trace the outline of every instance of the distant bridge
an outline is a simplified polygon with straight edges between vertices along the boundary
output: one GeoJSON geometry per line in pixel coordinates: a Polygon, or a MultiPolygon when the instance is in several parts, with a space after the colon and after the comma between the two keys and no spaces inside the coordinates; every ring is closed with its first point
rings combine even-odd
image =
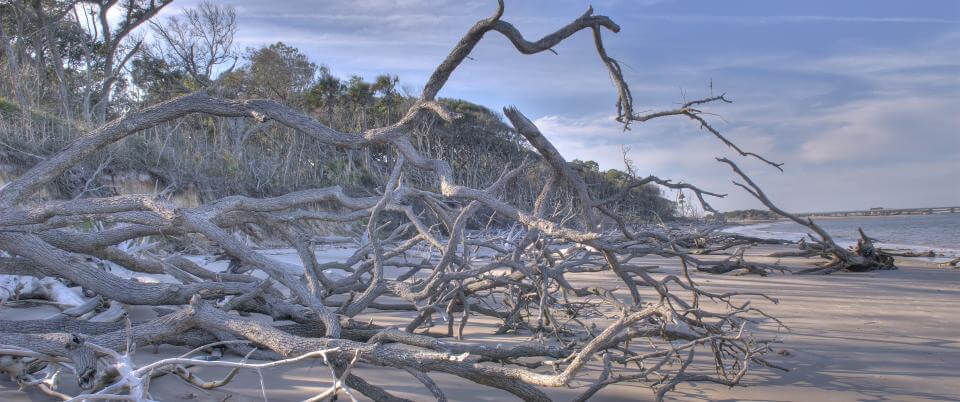
{"type": "Polygon", "coordinates": [[[960,206],[952,207],[913,208],[896,209],[879,208],[872,208],[868,210],[845,211],[825,212],[818,212],[800,213],[795,215],[802,217],[836,217],[859,216],[885,216],[908,215],[921,215],[951,213],[960,213],[960,206]]]}

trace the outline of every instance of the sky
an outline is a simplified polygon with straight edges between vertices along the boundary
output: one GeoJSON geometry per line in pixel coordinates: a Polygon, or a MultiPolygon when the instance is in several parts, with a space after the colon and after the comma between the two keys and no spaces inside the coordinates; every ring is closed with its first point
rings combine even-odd
{"type": "MultiPolygon", "coordinates": [[[[762,204],[731,183],[735,175],[713,158],[726,155],[739,164],[781,208],[798,212],[888,208],[960,206],[960,1],[838,0],[772,1],[597,0],[592,2],[508,0],[504,17],[532,41],[576,19],[592,4],[596,14],[609,16],[623,28],[619,33],[604,32],[607,53],[621,62],[638,112],[674,108],[687,101],[725,92],[734,103],[706,106],[708,121],[743,148],[784,164],[785,173],[752,159],[740,157],[688,119],[678,117],[633,124],[628,132],[614,120],[616,92],[595,50],[590,32],[584,30],[554,48],[557,54],[521,55],[499,33],[490,32],[449,80],[439,96],[465,99],[497,111],[512,104],[530,118],[567,159],[596,160],[603,169],[623,169],[624,149],[641,174],[692,183],[704,189],[729,195],[710,204],[722,210],[762,208],[762,204]]],[[[281,41],[296,47],[340,77],[396,74],[409,93],[417,95],[432,71],[470,27],[495,9],[495,1],[398,0],[297,0],[293,1],[227,0],[238,12],[237,43],[244,49],[281,41]]],[[[171,15],[198,2],[193,0],[178,0],[160,15],[171,15]]]]}

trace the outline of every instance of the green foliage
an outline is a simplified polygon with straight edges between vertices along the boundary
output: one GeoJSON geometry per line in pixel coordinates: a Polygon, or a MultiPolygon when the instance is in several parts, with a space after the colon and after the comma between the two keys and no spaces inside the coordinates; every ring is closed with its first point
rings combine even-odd
{"type": "Polygon", "coordinates": [[[257,49],[249,49],[246,57],[247,65],[240,70],[246,74],[246,90],[248,95],[252,97],[261,97],[290,102],[296,102],[300,100],[299,95],[304,93],[313,84],[318,67],[297,49],[281,42],[277,42],[271,45],[257,49]]]}
{"type": "Polygon", "coordinates": [[[16,103],[5,97],[0,96],[0,113],[5,117],[12,117],[20,113],[20,107],[16,103]]]}
{"type": "Polygon", "coordinates": [[[576,170],[583,172],[599,172],[599,165],[597,162],[590,160],[586,161],[582,161],[578,159],[574,159],[571,163],[576,170]]]}
{"type": "Polygon", "coordinates": [[[335,103],[339,97],[341,97],[344,89],[343,85],[338,78],[329,73],[329,69],[325,66],[321,66],[319,76],[306,94],[306,105],[311,108],[320,108],[335,103]]]}
{"type": "Polygon", "coordinates": [[[237,176],[240,172],[240,167],[238,159],[229,151],[225,150],[222,154],[225,170],[225,174],[229,177],[233,177],[237,176]]]}
{"type": "Polygon", "coordinates": [[[175,69],[166,61],[145,53],[131,61],[131,82],[137,87],[143,90],[145,96],[142,103],[152,103],[172,98],[189,92],[195,89],[185,73],[175,69]]]}
{"type": "Polygon", "coordinates": [[[755,220],[777,220],[781,218],[778,214],[768,210],[747,209],[745,210],[737,210],[724,212],[720,214],[720,217],[732,221],[755,220]]]}

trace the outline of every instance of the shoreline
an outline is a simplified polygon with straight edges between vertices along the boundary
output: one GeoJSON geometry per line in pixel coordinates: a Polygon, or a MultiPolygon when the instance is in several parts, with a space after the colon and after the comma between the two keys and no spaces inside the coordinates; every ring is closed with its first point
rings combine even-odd
{"type": "MultiPolygon", "coordinates": [[[[912,217],[929,216],[952,215],[960,215],[960,212],[948,213],[918,214],[882,215],[864,215],[842,216],[816,215],[806,215],[801,218],[811,218],[817,221],[838,220],[849,220],[867,218],[893,218],[912,217]]],[[[785,222],[791,222],[791,220],[787,218],[780,218],[776,219],[734,220],[726,221],[731,224],[742,225],[785,222]]]]}
{"type": "MultiPolygon", "coordinates": [[[[766,239],[774,239],[796,241],[806,237],[810,232],[788,219],[781,219],[777,220],[765,220],[743,221],[719,229],[724,232],[766,239]],[[791,227],[789,229],[777,228],[785,231],[777,231],[763,230],[774,224],[796,225],[796,228],[791,227]]],[[[893,238],[895,241],[883,241],[892,238],[889,234],[884,239],[874,240],[878,247],[888,252],[899,253],[904,252],[922,254],[911,258],[922,258],[929,262],[941,263],[960,256],[960,244],[954,245],[944,245],[941,238],[940,244],[919,243],[923,240],[893,238]],[[935,255],[927,255],[931,253],[935,255]]],[[[836,228],[825,227],[839,245],[846,247],[852,247],[856,245],[856,240],[848,233],[839,233],[836,228]]],[[[822,222],[857,221],[864,217],[830,217],[826,219],[815,219],[822,222]]],[[[905,218],[904,214],[895,216],[871,216],[868,218],[905,218]]],[[[869,236],[874,237],[874,233],[865,228],[869,236]]],[[[930,215],[907,215],[911,217],[932,216],[930,215]]]]}
{"type": "Polygon", "coordinates": [[[839,220],[848,219],[871,218],[883,218],[914,217],[929,216],[952,215],[960,215],[960,212],[949,213],[951,212],[947,212],[943,213],[917,214],[878,215],[854,215],[850,216],[806,215],[801,218],[807,218],[807,217],[818,220],[839,220]]]}

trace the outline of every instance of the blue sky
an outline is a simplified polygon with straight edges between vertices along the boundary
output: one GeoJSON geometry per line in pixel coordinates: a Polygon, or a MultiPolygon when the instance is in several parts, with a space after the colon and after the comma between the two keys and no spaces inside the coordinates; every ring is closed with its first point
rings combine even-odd
{"type": "MultiPolygon", "coordinates": [[[[795,211],[858,209],[876,206],[893,207],[960,205],[960,1],[730,1],[610,0],[591,2],[597,14],[608,15],[624,29],[618,34],[605,34],[607,53],[621,61],[634,94],[636,110],[659,110],[710,94],[710,82],[714,92],[726,92],[735,104],[710,106],[711,122],[742,147],[786,164],[784,174],[753,160],[735,158],[782,208],[795,211]]],[[[489,34],[443,89],[441,96],[463,98],[497,110],[513,104],[530,117],[568,159],[594,159],[604,168],[622,168],[621,150],[625,147],[641,173],[690,182],[730,196],[712,203],[723,210],[762,206],[729,182],[734,176],[712,158],[734,155],[689,121],[677,119],[638,124],[627,133],[613,120],[615,92],[592,46],[592,37],[586,30],[555,48],[559,54],[520,55],[498,33],[489,34]]],[[[238,43],[244,48],[282,41],[297,47],[338,76],[394,74],[414,94],[471,24],[493,11],[494,1],[394,0],[323,1],[271,1],[233,0],[239,19],[238,43]]],[[[505,17],[529,38],[539,38],[579,16],[589,4],[581,1],[507,1],[505,17]]],[[[197,3],[192,0],[178,0],[163,15],[197,3]]]]}

